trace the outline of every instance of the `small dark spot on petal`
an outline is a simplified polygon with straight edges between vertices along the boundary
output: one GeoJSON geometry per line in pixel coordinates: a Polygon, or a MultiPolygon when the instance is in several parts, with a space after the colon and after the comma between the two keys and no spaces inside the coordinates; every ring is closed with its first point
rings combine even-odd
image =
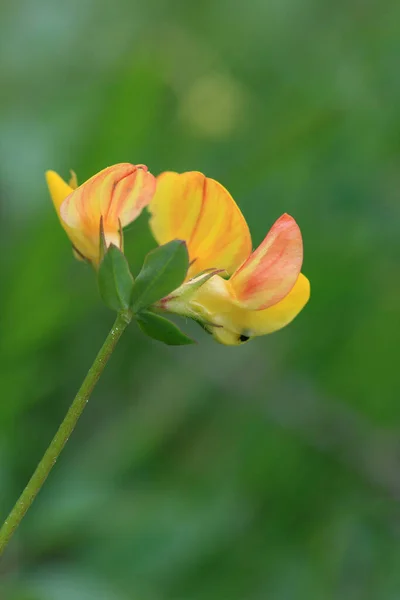
{"type": "Polygon", "coordinates": [[[245,342],[249,340],[250,338],[251,337],[242,334],[242,335],[239,336],[239,340],[242,342],[245,342]]]}

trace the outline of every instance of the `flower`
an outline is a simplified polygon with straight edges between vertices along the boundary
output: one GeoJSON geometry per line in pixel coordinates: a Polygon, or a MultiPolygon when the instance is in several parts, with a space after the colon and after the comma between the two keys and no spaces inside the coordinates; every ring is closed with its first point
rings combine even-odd
{"type": "Polygon", "coordinates": [[[220,183],[197,172],[178,173],[164,172],[157,179],[157,190],[149,206],[151,215],[150,226],[157,243],[163,244],[175,238],[185,240],[191,260],[187,283],[160,303],[164,309],[191,317],[201,323],[221,344],[238,345],[252,337],[274,332],[290,323],[307,303],[310,293],[309,280],[300,272],[303,259],[303,247],[301,233],[296,221],[287,214],[282,215],[275,223],[260,246],[253,253],[250,232],[242,213],[229,193],[220,183]],[[214,275],[204,274],[204,284],[198,285],[193,283],[200,280],[198,276],[206,270],[216,271],[214,275]],[[223,278],[222,269],[229,279],[223,278]]]}
{"type": "Polygon", "coordinates": [[[55,171],[46,171],[46,178],[50,194],[61,223],[72,243],[76,256],[89,262],[97,267],[101,259],[101,237],[104,232],[104,240],[107,247],[112,243],[123,250],[122,229],[138,217],[143,209],[150,201],[154,194],[156,186],[156,180],[144,165],[134,165],[127,163],[120,163],[102,170],[77,188],[75,173],[68,185],[55,171]]]}

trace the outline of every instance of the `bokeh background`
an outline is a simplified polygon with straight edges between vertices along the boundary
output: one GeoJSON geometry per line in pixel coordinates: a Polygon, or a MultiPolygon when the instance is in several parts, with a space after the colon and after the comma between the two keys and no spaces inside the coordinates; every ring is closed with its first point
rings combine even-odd
{"type": "MultiPolygon", "coordinates": [[[[66,449],[1,562],[0,600],[396,600],[400,598],[400,237],[400,70],[400,3],[393,1],[266,0],[189,2],[185,0],[73,0],[66,2],[7,0],[1,4],[0,37],[2,76],[0,103],[0,512],[5,517],[47,446],[115,316],[100,304],[93,273],[72,258],[69,242],[58,224],[44,184],[44,169],[53,168],[66,177],[71,167],[82,181],[107,165],[124,161],[148,164],[155,175],[163,170],[200,170],[226,184],[245,214],[257,245],[280,213],[290,212],[302,227],[305,245],[304,271],[312,282],[312,299],[302,314],[287,329],[237,348],[222,348],[193,324],[182,324],[200,343],[195,347],[171,349],[145,338],[133,327],[125,334],[66,449]]],[[[143,215],[126,233],[128,252],[135,273],[153,243],[143,215]]]]}

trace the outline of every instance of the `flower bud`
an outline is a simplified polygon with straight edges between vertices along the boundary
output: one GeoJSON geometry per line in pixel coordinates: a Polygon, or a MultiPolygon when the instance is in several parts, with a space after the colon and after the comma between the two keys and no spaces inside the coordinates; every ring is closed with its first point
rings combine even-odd
{"type": "Polygon", "coordinates": [[[122,228],[135,220],[154,195],[156,186],[156,180],[143,164],[137,166],[127,163],[122,163],[104,169],[75,189],[62,180],[56,172],[50,170],[46,174],[47,182],[52,199],[61,223],[71,241],[76,254],[81,258],[91,263],[97,268],[102,256],[101,247],[102,236],[106,247],[112,243],[122,250],[123,246],[122,228]]]}

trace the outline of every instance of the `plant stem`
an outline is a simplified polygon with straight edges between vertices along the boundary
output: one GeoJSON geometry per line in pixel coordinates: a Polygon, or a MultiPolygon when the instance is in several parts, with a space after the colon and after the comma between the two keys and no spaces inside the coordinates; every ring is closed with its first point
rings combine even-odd
{"type": "Polygon", "coordinates": [[[95,386],[123,332],[133,317],[129,310],[118,314],[117,318],[104,343],[88,372],[64,419],[27,485],[18,499],[0,530],[0,556],[43,485],[77,423],[84,409],[95,386]]]}

